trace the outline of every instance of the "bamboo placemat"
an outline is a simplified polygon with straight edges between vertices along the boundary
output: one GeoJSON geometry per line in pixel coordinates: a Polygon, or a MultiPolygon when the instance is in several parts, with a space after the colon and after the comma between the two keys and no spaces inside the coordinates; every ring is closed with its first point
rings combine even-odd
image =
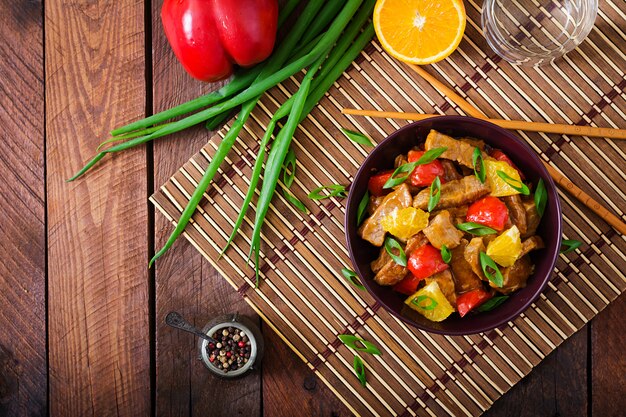
{"type": "MultiPolygon", "coordinates": [[[[364,132],[378,142],[406,122],[342,116],[339,109],[349,107],[451,114],[459,110],[401,64],[392,59],[374,42],[369,46],[298,129],[293,144],[299,168],[291,190],[311,211],[303,215],[277,194],[270,209],[262,238],[262,284],[255,290],[253,269],[247,263],[254,206],[228,254],[218,260],[247,190],[260,139],[272,112],[295,90],[299,77],[291,79],[266,94],[253,114],[184,235],[349,408],[357,415],[479,415],[538,364],[541,360],[624,291],[626,284],[626,241],[600,219],[561,191],[565,238],[582,240],[583,245],[578,252],[560,256],[551,283],[533,306],[514,321],[487,333],[463,337],[445,337],[414,330],[387,313],[369,294],[351,287],[338,272],[349,264],[343,229],[344,199],[312,201],[306,197],[310,190],[324,184],[348,184],[369,150],[349,141],[339,131],[340,126],[364,132]],[[366,363],[368,386],[361,388],[352,370],[353,353],[337,339],[338,334],[355,333],[379,346],[383,356],[360,355],[366,363]]],[[[451,58],[427,68],[491,117],[624,127],[626,100],[626,57],[623,51],[626,3],[603,0],[595,28],[582,46],[555,65],[540,69],[512,67],[490,52],[479,30],[480,5],[467,1],[468,22],[465,39],[451,58]]],[[[616,141],[517,132],[545,159],[624,219],[626,148],[616,141]]],[[[175,223],[226,130],[227,126],[189,161],[151,199],[167,218],[175,223]]]]}

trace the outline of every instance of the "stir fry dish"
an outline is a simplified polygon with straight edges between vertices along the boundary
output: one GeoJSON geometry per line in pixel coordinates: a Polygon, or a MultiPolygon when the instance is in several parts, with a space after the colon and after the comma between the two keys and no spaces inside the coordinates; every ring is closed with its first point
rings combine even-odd
{"type": "Polygon", "coordinates": [[[395,158],[395,170],[377,172],[370,177],[367,192],[362,203],[365,217],[358,230],[359,237],[380,248],[380,255],[370,264],[376,283],[390,288],[406,297],[405,304],[431,321],[442,321],[455,312],[461,317],[493,309],[506,300],[510,294],[524,287],[535,269],[529,253],[544,247],[543,240],[536,233],[546,202],[545,188],[542,179],[537,185],[526,184],[524,175],[502,151],[490,147],[481,140],[465,137],[455,139],[431,129],[424,143],[395,158]]]}

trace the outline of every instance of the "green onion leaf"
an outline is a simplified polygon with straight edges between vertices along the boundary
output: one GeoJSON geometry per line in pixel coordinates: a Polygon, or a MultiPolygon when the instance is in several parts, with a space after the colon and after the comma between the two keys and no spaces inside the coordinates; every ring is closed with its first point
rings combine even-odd
{"type": "Polygon", "coordinates": [[[423,165],[432,162],[444,153],[447,149],[447,147],[437,147],[439,148],[434,148],[427,151],[415,162],[418,165],[423,165]]]}
{"type": "Polygon", "coordinates": [[[308,195],[309,199],[318,200],[325,199],[333,197],[342,197],[340,198],[346,197],[347,194],[346,187],[342,185],[337,185],[327,185],[319,187],[311,191],[308,195]],[[322,193],[322,191],[328,191],[328,193],[322,193]]]}
{"type": "Polygon", "coordinates": [[[375,345],[370,342],[360,338],[354,335],[346,334],[341,334],[337,336],[346,346],[355,350],[366,352],[375,355],[381,355],[380,351],[375,345]]]}
{"type": "Polygon", "coordinates": [[[356,273],[350,269],[346,268],[342,268],[341,272],[348,282],[349,282],[358,289],[365,290],[365,288],[361,282],[360,282],[358,277],[356,273]]]}
{"type": "Polygon", "coordinates": [[[359,144],[369,146],[374,146],[370,138],[358,132],[357,132],[342,128],[341,131],[352,141],[359,144]]]}
{"type": "Polygon", "coordinates": [[[484,184],[486,180],[486,171],[482,154],[481,150],[475,146],[472,158],[473,167],[475,176],[480,182],[484,184]]]}
{"type": "Polygon", "coordinates": [[[445,244],[443,244],[441,248],[441,254],[443,261],[447,264],[449,264],[451,260],[452,256],[451,252],[445,244]]]}
{"type": "Polygon", "coordinates": [[[582,242],[577,240],[562,240],[561,244],[560,253],[565,254],[573,251],[580,247],[582,244],[582,242]]]}
{"type": "Polygon", "coordinates": [[[501,288],[503,284],[503,277],[497,265],[485,252],[481,251],[480,254],[480,262],[482,270],[484,274],[496,287],[501,288]]]}
{"type": "Polygon", "coordinates": [[[492,234],[496,234],[497,232],[496,230],[486,226],[484,226],[478,223],[472,222],[466,222],[455,225],[458,229],[476,236],[482,236],[492,234]]]}
{"type": "Polygon", "coordinates": [[[431,149],[423,154],[417,161],[404,164],[395,169],[392,175],[382,188],[386,189],[391,188],[401,184],[408,179],[409,176],[418,165],[423,165],[432,162],[447,150],[447,147],[440,147],[431,149]],[[402,176],[397,176],[401,174],[407,174],[402,176]]]}
{"type": "Polygon", "coordinates": [[[401,266],[406,267],[407,261],[406,255],[404,251],[399,242],[392,237],[388,236],[385,240],[385,248],[387,252],[390,256],[397,264],[401,266]],[[394,254],[393,249],[397,249],[399,253],[398,255],[394,254]]]}
{"type": "Polygon", "coordinates": [[[419,308],[426,311],[433,310],[437,307],[438,303],[438,302],[431,297],[425,295],[421,295],[411,300],[412,305],[413,304],[419,308]]]}
{"type": "Polygon", "coordinates": [[[353,368],[355,372],[358,379],[363,387],[367,386],[366,385],[366,378],[365,367],[363,363],[363,362],[359,356],[355,355],[353,363],[353,368]]]}
{"type": "Polygon", "coordinates": [[[402,165],[397,168],[383,186],[383,189],[389,189],[401,184],[406,181],[417,165],[417,161],[415,162],[407,163],[402,165]],[[405,174],[406,175],[397,176],[401,174],[405,174]]]}
{"type": "Polygon", "coordinates": [[[512,188],[524,195],[529,195],[530,191],[528,187],[520,180],[511,177],[502,170],[496,170],[496,174],[502,179],[512,188]]]}
{"type": "Polygon", "coordinates": [[[509,297],[504,295],[502,296],[496,296],[490,299],[478,307],[477,308],[476,310],[480,312],[486,312],[490,311],[494,309],[506,301],[509,297]]]}
{"type": "Polygon", "coordinates": [[[360,225],[364,219],[365,216],[367,211],[367,207],[369,202],[369,191],[366,191],[359,204],[357,210],[357,225],[360,225]]]}
{"type": "Polygon", "coordinates": [[[293,205],[303,213],[307,213],[308,211],[307,207],[296,197],[290,193],[290,192],[285,189],[284,188],[283,193],[283,194],[286,200],[293,205]]]}
{"type": "Polygon", "coordinates": [[[283,163],[283,182],[287,188],[290,188],[294,180],[296,172],[296,158],[295,153],[291,147],[290,147],[288,152],[283,163]]]}
{"type": "Polygon", "coordinates": [[[438,175],[430,186],[430,191],[428,205],[428,212],[432,212],[432,211],[436,206],[439,202],[441,195],[440,188],[441,190],[441,181],[438,175]]]}
{"type": "Polygon", "coordinates": [[[534,201],[536,209],[540,217],[542,217],[544,213],[547,202],[547,194],[545,186],[543,179],[539,179],[535,192],[534,197],[534,201]]]}

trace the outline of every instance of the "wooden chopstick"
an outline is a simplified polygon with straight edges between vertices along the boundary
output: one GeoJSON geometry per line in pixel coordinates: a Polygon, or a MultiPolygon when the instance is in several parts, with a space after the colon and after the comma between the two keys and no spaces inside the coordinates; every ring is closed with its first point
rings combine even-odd
{"type": "MultiPolygon", "coordinates": [[[[626,130],[620,129],[612,129],[587,126],[582,126],[558,124],[539,122],[514,121],[499,119],[488,119],[484,117],[479,117],[503,128],[513,130],[519,130],[537,132],[551,133],[609,138],[621,140],[626,140],[626,130]]],[[[428,118],[442,116],[435,114],[424,114],[418,113],[352,109],[351,109],[342,109],[342,113],[345,114],[374,117],[391,118],[409,120],[423,120],[428,118]]]]}
{"type": "MultiPolygon", "coordinates": [[[[583,204],[601,217],[609,224],[623,235],[626,235],[626,223],[612,213],[570,181],[563,174],[547,163],[543,161],[544,165],[555,182],[562,186],[568,192],[583,204]]],[[[489,120],[481,111],[472,105],[444,84],[435,78],[422,68],[418,66],[409,64],[410,67],[427,81],[443,95],[449,98],[467,114],[477,118],[489,120]]],[[[378,114],[385,112],[376,112],[378,114]]],[[[377,116],[381,118],[386,116],[377,116]]]]}

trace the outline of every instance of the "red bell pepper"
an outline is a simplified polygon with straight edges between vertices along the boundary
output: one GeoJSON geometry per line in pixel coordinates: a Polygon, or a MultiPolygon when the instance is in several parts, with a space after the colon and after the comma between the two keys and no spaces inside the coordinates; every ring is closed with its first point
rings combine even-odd
{"type": "Polygon", "coordinates": [[[441,255],[441,251],[429,244],[426,244],[413,251],[409,257],[407,264],[408,269],[416,278],[420,280],[447,269],[450,266],[444,262],[441,255]]]}
{"type": "MultiPolygon", "coordinates": [[[[444,169],[442,164],[439,160],[435,160],[429,163],[417,166],[410,175],[410,183],[414,186],[422,187],[426,186],[430,186],[437,176],[439,176],[442,183],[444,183],[444,169]]],[[[422,151],[409,151],[408,156],[408,162],[415,162],[426,152],[422,151]]]]}
{"type": "Polygon", "coordinates": [[[493,149],[489,152],[489,156],[499,161],[502,161],[507,163],[515,169],[517,170],[521,180],[524,181],[525,177],[521,170],[515,165],[509,157],[500,150],[498,149],[493,149]]]}
{"type": "Polygon", "coordinates": [[[407,276],[401,281],[393,286],[393,290],[401,293],[407,295],[413,295],[417,290],[418,285],[423,280],[417,278],[412,274],[407,274],[407,276]]]}
{"type": "Polygon", "coordinates": [[[383,196],[393,190],[389,189],[384,189],[383,187],[386,182],[390,179],[394,171],[390,170],[373,175],[368,182],[368,189],[371,195],[376,197],[383,196]]]}
{"type": "Polygon", "coordinates": [[[469,312],[475,308],[481,305],[485,302],[493,297],[493,294],[490,292],[481,288],[480,288],[464,293],[458,296],[456,300],[457,304],[457,310],[460,316],[463,317],[469,312]]]}
{"type": "Polygon", "coordinates": [[[161,10],[161,16],[165,33],[175,54],[188,73],[198,80],[212,82],[227,78],[232,74],[234,65],[250,66],[262,61],[270,55],[274,46],[277,28],[278,8],[277,0],[165,0],[161,10]]]}
{"type": "Polygon", "coordinates": [[[466,216],[466,221],[478,223],[492,228],[498,231],[502,231],[509,217],[508,210],[505,204],[496,197],[491,196],[487,196],[475,202],[469,206],[466,216]]]}

